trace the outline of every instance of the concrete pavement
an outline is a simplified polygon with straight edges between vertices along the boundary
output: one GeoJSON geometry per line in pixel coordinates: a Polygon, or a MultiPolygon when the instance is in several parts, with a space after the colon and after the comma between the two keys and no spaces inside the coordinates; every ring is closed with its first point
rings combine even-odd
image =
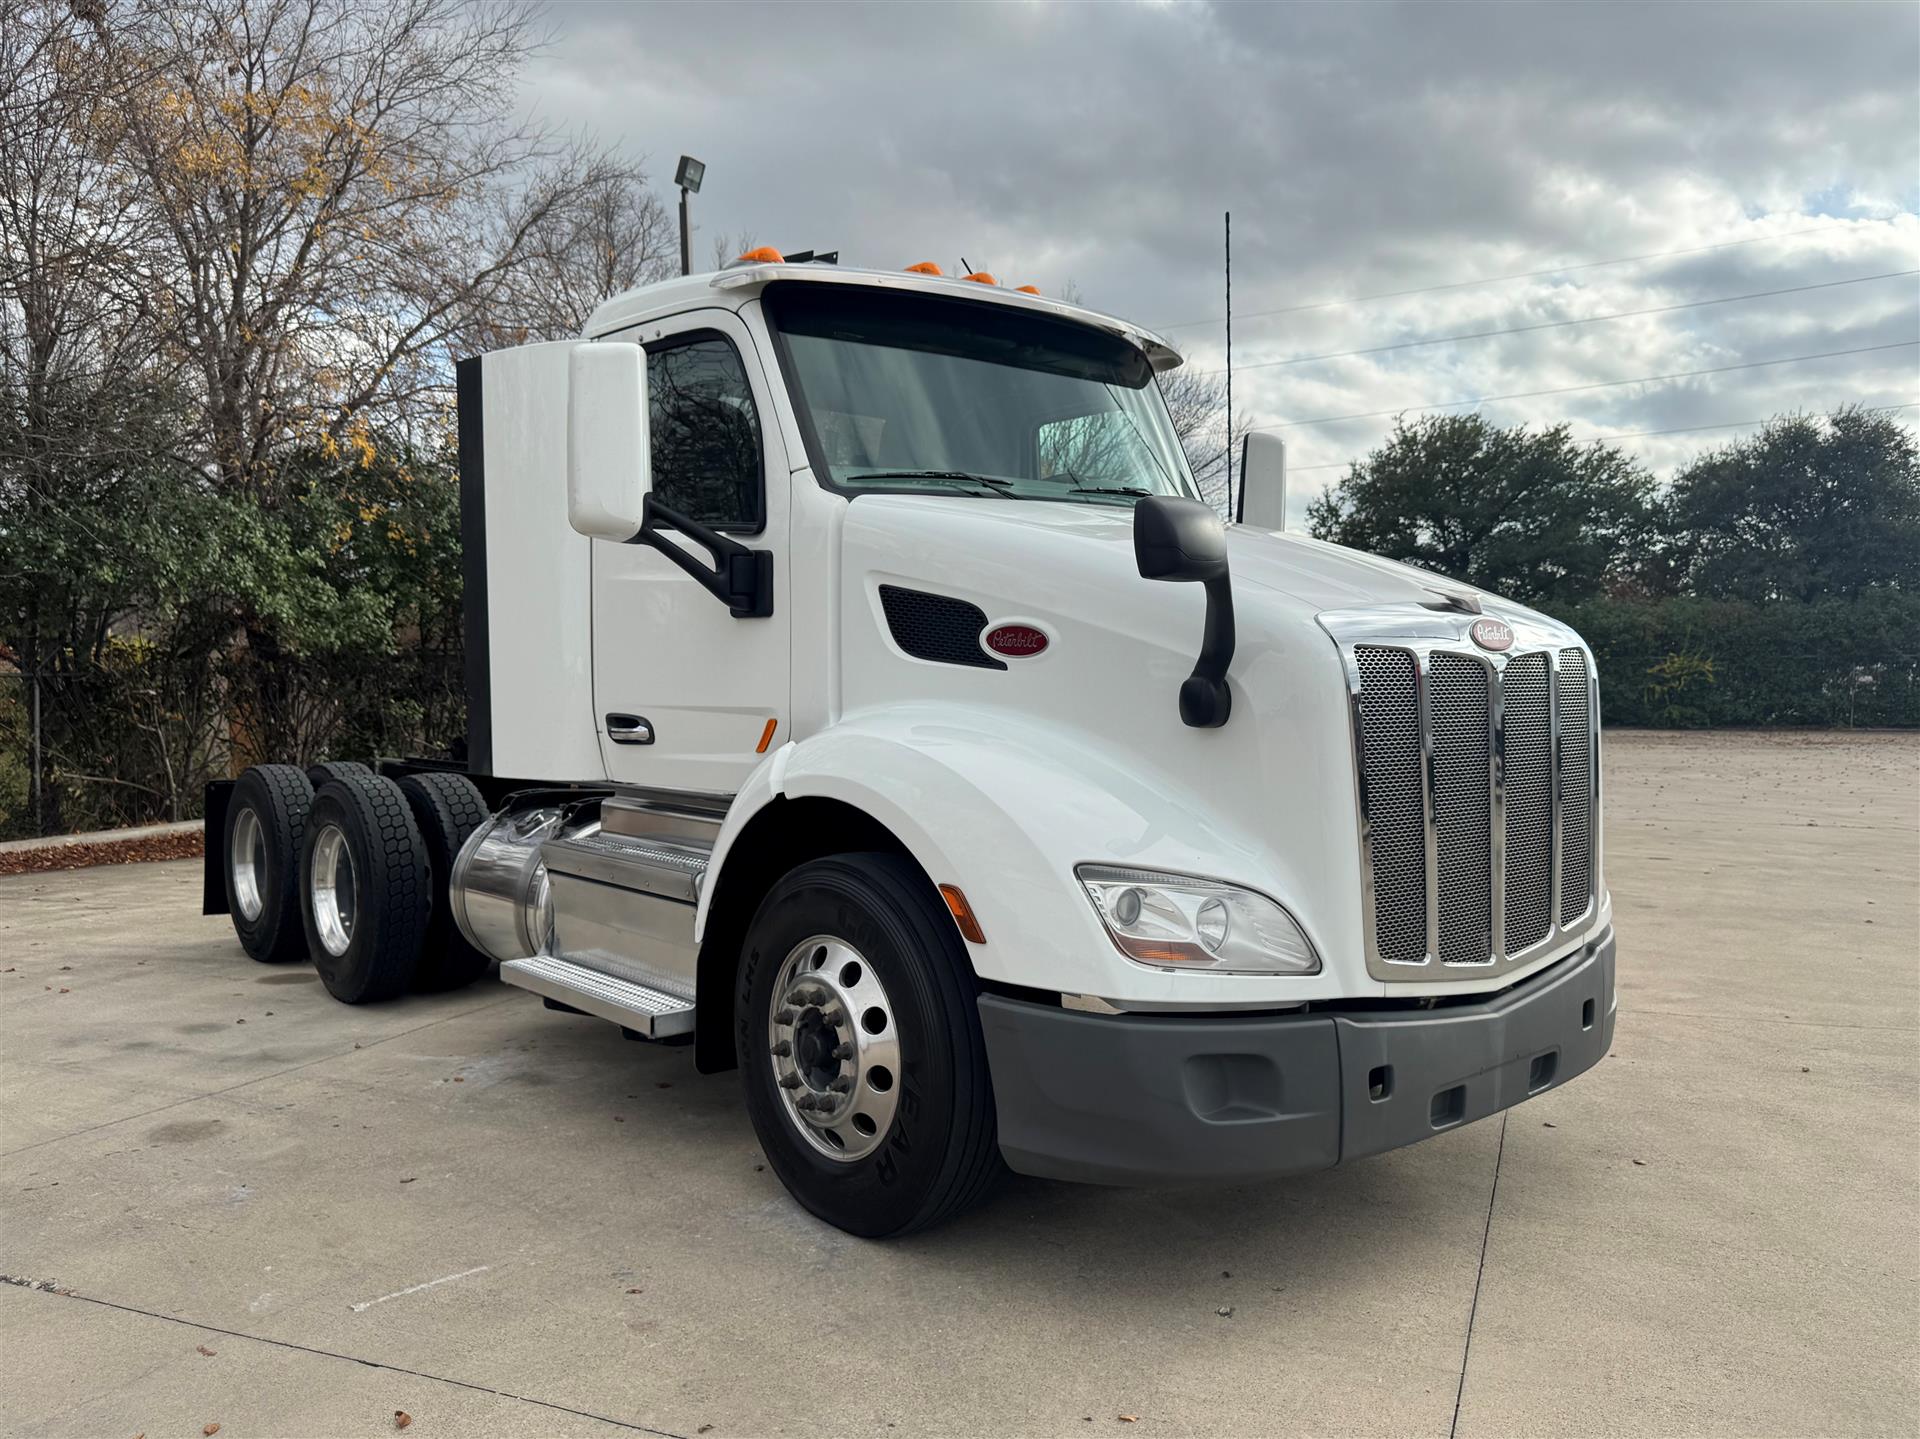
{"type": "Polygon", "coordinates": [[[984,1210],[935,1233],[884,1246],[850,1239],[803,1214],[763,1167],[732,1076],[699,1077],[687,1051],[642,1045],[490,981],[461,993],[354,1010],[331,1002],[309,970],[252,965],[222,919],[199,918],[197,861],[0,878],[0,1275],[0,1431],[10,1434],[381,1434],[405,1411],[410,1434],[1125,1433],[1915,1433],[1920,1418],[1911,1349],[1920,1330],[1920,736],[1611,736],[1607,745],[1607,858],[1619,922],[1621,1017],[1614,1055],[1590,1074],[1500,1118],[1338,1172],[1240,1190],[1135,1194],[1011,1180],[984,1210]]]}

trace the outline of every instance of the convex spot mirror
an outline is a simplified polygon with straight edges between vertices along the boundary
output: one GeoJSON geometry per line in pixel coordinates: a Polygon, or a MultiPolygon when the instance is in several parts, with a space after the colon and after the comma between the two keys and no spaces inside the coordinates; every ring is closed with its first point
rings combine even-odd
{"type": "Polygon", "coordinates": [[[641,529],[650,482],[646,354],[638,345],[628,342],[584,342],[569,353],[567,488],[568,517],[571,528],[587,536],[617,541],[629,540],[641,529]]]}

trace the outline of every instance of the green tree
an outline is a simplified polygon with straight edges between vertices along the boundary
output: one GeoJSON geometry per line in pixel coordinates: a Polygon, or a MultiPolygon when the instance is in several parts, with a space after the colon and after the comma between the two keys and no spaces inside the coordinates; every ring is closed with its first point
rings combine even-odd
{"type": "Polygon", "coordinates": [[[1874,586],[1920,592],[1920,453],[1912,430],[1884,415],[1849,406],[1823,418],[1800,415],[1777,418],[1759,433],[1696,459],[1675,478],[1665,506],[1676,571],[1687,590],[1703,597],[1757,601],[1856,596],[1874,586]]]}
{"type": "Polygon", "coordinates": [[[1417,565],[1529,603],[1554,606],[1630,586],[1645,561],[1654,534],[1653,481],[1628,455],[1601,442],[1577,444],[1564,424],[1538,430],[1494,425],[1476,413],[1400,420],[1384,445],[1350,466],[1347,475],[1309,506],[1310,531],[1321,538],[1417,565]]]}

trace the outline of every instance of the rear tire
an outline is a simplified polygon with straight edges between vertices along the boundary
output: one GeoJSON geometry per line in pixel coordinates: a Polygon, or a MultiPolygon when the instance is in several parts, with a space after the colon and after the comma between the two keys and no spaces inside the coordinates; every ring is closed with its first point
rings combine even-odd
{"type": "Polygon", "coordinates": [[[224,836],[225,879],[229,913],[243,948],[256,962],[281,963],[305,959],[308,950],[301,919],[300,857],[313,789],[302,769],[285,764],[248,767],[236,784],[228,806],[224,836]]]}
{"type": "Polygon", "coordinates": [[[371,776],[374,772],[368,765],[357,761],[323,761],[307,766],[305,772],[312,786],[316,789],[333,779],[371,776]]]}
{"type": "Polygon", "coordinates": [[[416,990],[441,991],[464,987],[485,973],[491,960],[467,941],[455,921],[449,894],[455,860],[468,838],[488,819],[490,812],[478,788],[465,775],[448,772],[426,772],[404,776],[398,783],[410,806],[426,847],[431,879],[431,907],[420,961],[413,980],[416,990]]]}
{"type": "Polygon", "coordinates": [[[738,969],[735,994],[736,1045],[750,1117],[773,1170],[804,1207],[830,1224],[865,1238],[898,1236],[944,1221],[978,1202],[1003,1170],[971,966],[951,917],[918,870],[897,855],[874,853],[838,856],[801,865],[773,885],[750,925],[738,969]]]}
{"type": "Polygon", "coordinates": [[[321,979],[334,998],[350,1004],[375,1002],[405,993],[417,967],[429,917],[431,884],[426,848],[405,796],[391,780],[369,774],[331,779],[316,792],[309,813],[301,866],[302,918],[308,944],[321,979]]]}

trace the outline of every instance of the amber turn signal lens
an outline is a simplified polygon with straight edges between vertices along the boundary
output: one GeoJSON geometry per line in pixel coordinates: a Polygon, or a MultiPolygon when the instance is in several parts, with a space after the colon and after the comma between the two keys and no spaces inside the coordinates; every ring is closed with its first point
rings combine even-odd
{"type": "Polygon", "coordinates": [[[939,890],[964,938],[975,944],[985,944],[984,934],[963,892],[955,885],[941,884],[939,890]]]}
{"type": "Polygon", "coordinates": [[[763,755],[767,750],[775,733],[777,726],[777,718],[768,718],[755,752],[763,755]]]}

